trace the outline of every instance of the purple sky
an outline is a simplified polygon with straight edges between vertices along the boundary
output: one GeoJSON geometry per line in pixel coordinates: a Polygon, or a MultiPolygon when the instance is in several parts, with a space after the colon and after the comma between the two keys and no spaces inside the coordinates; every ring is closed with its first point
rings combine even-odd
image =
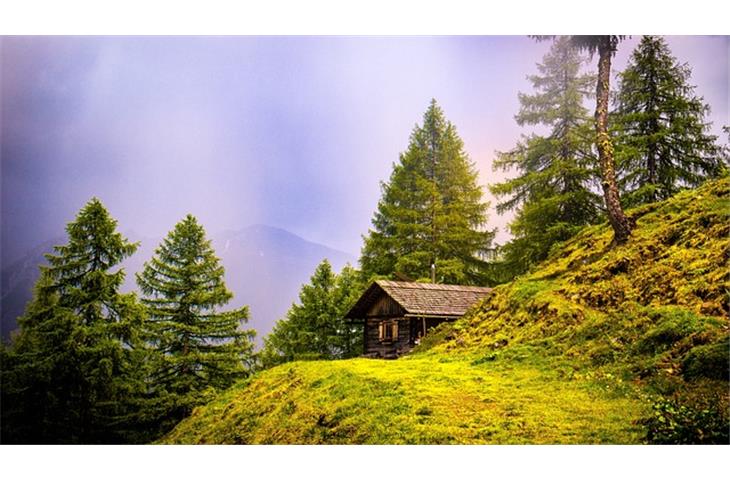
{"type": "MultiPolygon", "coordinates": [[[[122,228],[149,237],[163,236],[188,212],[196,214],[211,234],[256,223],[278,226],[311,240],[358,255],[380,194],[379,182],[386,179],[433,96],[456,126],[485,186],[505,176],[490,169],[495,150],[510,149],[523,131],[512,120],[518,109],[517,92],[531,90],[526,78],[550,46],[524,37],[486,37],[5,37],[1,38],[1,234],[3,263],[18,257],[32,246],[57,235],[91,196],[100,196],[122,228]]],[[[711,107],[715,134],[728,122],[728,62],[730,37],[668,37],[674,55],[693,66],[693,82],[711,107]]],[[[621,45],[614,63],[620,70],[640,37],[634,37],[621,45]]],[[[510,217],[491,213],[490,226],[500,227],[499,241],[509,238],[503,229],[510,217]]]]}

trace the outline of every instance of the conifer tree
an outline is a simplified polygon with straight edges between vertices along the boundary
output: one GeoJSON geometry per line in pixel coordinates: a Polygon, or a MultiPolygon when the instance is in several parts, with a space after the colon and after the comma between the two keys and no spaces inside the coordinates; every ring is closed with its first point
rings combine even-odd
{"type": "Polygon", "coordinates": [[[644,36],[632,55],[626,68],[619,76],[619,86],[614,117],[618,162],[625,204],[631,205],[667,199],[682,188],[696,186],[706,178],[716,176],[722,168],[722,152],[717,143],[717,137],[708,133],[710,125],[704,118],[709,112],[709,107],[702,98],[695,95],[693,86],[689,84],[692,69],[686,64],[681,64],[672,56],[668,46],[661,36],[644,36]]]}
{"type": "Polygon", "coordinates": [[[571,237],[582,227],[595,221],[599,215],[599,198],[591,190],[591,182],[598,173],[595,168],[596,159],[592,152],[592,136],[589,114],[582,104],[595,82],[595,76],[580,73],[584,60],[568,37],[558,37],[538,68],[539,74],[528,77],[536,92],[532,94],[519,94],[521,108],[515,119],[520,126],[544,125],[550,129],[547,135],[532,134],[524,137],[513,150],[500,153],[493,168],[505,170],[516,169],[520,174],[515,178],[490,186],[491,192],[504,200],[496,206],[498,213],[517,208],[515,219],[509,226],[514,237],[503,249],[504,262],[511,276],[524,272],[533,264],[544,259],[553,245],[571,237]]]}
{"type": "MultiPolygon", "coordinates": [[[[608,119],[611,69],[611,63],[619,44],[626,36],[616,35],[596,35],[594,36],[570,36],[573,47],[583,51],[587,51],[591,56],[598,52],[598,70],[596,84],[596,107],[594,115],[595,137],[595,142],[599,155],[599,163],[601,175],[601,181],[607,217],[614,231],[613,244],[621,244],[627,242],[633,227],[632,221],[624,214],[616,174],[616,164],[614,156],[614,147],[610,136],[608,119]]],[[[553,38],[555,36],[537,36],[538,41],[553,38]]]]}
{"type": "Polygon", "coordinates": [[[619,244],[626,243],[633,227],[631,220],[624,213],[620,199],[620,195],[616,178],[616,165],[613,146],[608,129],[608,120],[611,62],[619,44],[625,37],[614,35],[600,35],[598,36],[576,36],[572,37],[573,44],[580,49],[587,50],[591,55],[596,52],[599,56],[598,63],[598,72],[596,86],[596,107],[594,118],[596,137],[595,143],[598,151],[602,185],[607,216],[614,231],[614,243],[619,244]]]}
{"type": "Polygon", "coordinates": [[[136,250],[137,245],[130,243],[116,231],[116,223],[98,199],[94,198],[80,212],[75,221],[67,226],[68,244],[55,247],[56,255],[46,255],[50,265],[41,267],[41,276],[35,288],[35,297],[19,321],[20,331],[3,361],[3,441],[37,443],[96,443],[134,441],[130,434],[134,429],[136,401],[142,396],[144,386],[143,369],[139,338],[143,317],[143,309],[134,295],[118,293],[124,278],[124,269],[111,270],[136,250]]]}
{"type": "Polygon", "coordinates": [[[309,358],[332,359],[349,358],[362,354],[362,328],[345,320],[344,316],[355,301],[361,290],[358,273],[347,264],[338,275],[333,272],[330,263],[325,259],[317,267],[308,284],[302,286],[299,296],[299,304],[293,304],[284,318],[278,321],[273,330],[265,339],[265,345],[262,355],[262,365],[266,368],[289,361],[309,358]]]}
{"type": "Polygon", "coordinates": [[[437,280],[448,283],[481,283],[485,281],[486,257],[490,250],[494,232],[485,230],[488,204],[482,201],[482,191],[477,182],[477,173],[473,164],[469,159],[453,124],[446,120],[440,108],[433,99],[423,118],[423,125],[414,127],[408,148],[394,166],[389,182],[382,184],[382,196],[373,219],[373,228],[366,237],[360,261],[363,277],[367,279],[376,276],[404,276],[414,279],[427,280],[431,278],[431,265],[435,263],[437,280]]]}
{"type": "Polygon", "coordinates": [[[225,311],[218,310],[231,300],[232,295],[224,283],[224,271],[202,227],[192,215],[187,215],[167,236],[137,278],[149,316],[145,326],[148,340],[155,353],[150,376],[156,407],[150,406],[164,421],[161,427],[163,431],[190,413],[193,407],[205,402],[214,391],[228,388],[236,381],[247,376],[253,363],[253,343],[254,331],[241,329],[242,323],[247,321],[248,307],[225,311]]]}
{"type": "Polygon", "coordinates": [[[333,351],[337,358],[349,358],[358,356],[363,353],[363,333],[362,326],[352,323],[344,317],[360,296],[364,288],[360,274],[361,273],[347,263],[336,277],[335,289],[333,293],[334,303],[337,308],[337,315],[334,321],[334,334],[332,338],[333,351]]]}

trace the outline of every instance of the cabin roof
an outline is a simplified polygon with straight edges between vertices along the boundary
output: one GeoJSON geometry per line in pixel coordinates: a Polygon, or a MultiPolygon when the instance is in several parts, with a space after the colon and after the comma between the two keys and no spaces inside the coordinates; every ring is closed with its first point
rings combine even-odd
{"type": "Polygon", "coordinates": [[[404,309],[406,316],[460,317],[474,304],[487,296],[492,288],[469,286],[424,283],[381,280],[377,280],[370,286],[350,310],[344,318],[361,319],[365,318],[372,305],[384,294],[390,297],[404,309]]]}

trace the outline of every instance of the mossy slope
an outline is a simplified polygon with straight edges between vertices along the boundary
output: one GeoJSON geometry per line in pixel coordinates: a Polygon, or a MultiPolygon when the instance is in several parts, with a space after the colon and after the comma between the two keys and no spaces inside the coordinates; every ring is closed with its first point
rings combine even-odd
{"type": "Polygon", "coordinates": [[[730,260],[730,180],[724,179],[681,194],[666,202],[645,206],[630,212],[638,224],[629,244],[610,249],[611,231],[604,225],[589,228],[557,250],[537,271],[500,288],[457,323],[445,326],[429,336],[418,352],[396,361],[356,360],[325,362],[294,362],[263,372],[233,388],[193,414],[161,441],[170,443],[636,443],[651,441],[726,441],[728,401],[728,332],[730,260]]]}

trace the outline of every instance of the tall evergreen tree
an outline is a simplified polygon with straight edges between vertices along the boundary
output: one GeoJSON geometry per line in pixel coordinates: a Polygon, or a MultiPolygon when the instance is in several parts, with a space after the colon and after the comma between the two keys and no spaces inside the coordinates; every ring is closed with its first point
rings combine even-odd
{"type": "Polygon", "coordinates": [[[373,219],[373,228],[366,237],[360,261],[363,277],[403,275],[415,279],[431,279],[431,265],[435,263],[438,281],[450,283],[480,283],[485,281],[485,256],[489,253],[494,232],[482,230],[486,225],[488,204],[482,201],[482,191],[477,182],[477,173],[473,164],[469,159],[453,124],[446,120],[441,109],[433,99],[423,118],[423,125],[414,127],[407,151],[400,155],[400,161],[394,167],[389,182],[382,185],[382,196],[373,219]]]}
{"type": "Polygon", "coordinates": [[[717,137],[708,133],[710,125],[704,118],[709,112],[709,107],[702,98],[695,95],[693,86],[689,84],[692,69],[686,64],[681,64],[672,56],[668,46],[661,36],[644,36],[632,55],[626,68],[619,76],[619,90],[615,100],[616,108],[614,117],[618,162],[625,203],[631,205],[662,200],[674,195],[680,188],[696,186],[706,178],[716,176],[722,168],[722,151],[717,142],[717,137]]]}
{"type": "Polygon", "coordinates": [[[519,125],[543,125],[551,129],[547,135],[532,134],[523,138],[513,150],[499,154],[493,168],[503,170],[516,169],[520,176],[489,187],[492,193],[504,199],[497,207],[498,213],[517,208],[515,219],[509,226],[514,239],[503,247],[504,261],[511,275],[522,273],[532,265],[546,257],[552,245],[570,238],[582,227],[598,219],[600,198],[591,191],[590,184],[597,173],[595,169],[596,159],[592,152],[592,138],[589,114],[582,104],[595,82],[595,76],[581,73],[581,68],[585,61],[567,37],[558,37],[538,68],[539,75],[528,76],[535,90],[534,94],[519,94],[521,108],[515,119],[519,125]]]}
{"type": "Polygon", "coordinates": [[[143,309],[134,295],[118,293],[124,278],[124,269],[111,270],[136,250],[137,245],[130,243],[116,231],[116,223],[98,199],[94,198],[80,212],[75,221],[67,225],[68,244],[55,247],[56,255],[46,255],[50,265],[41,267],[41,275],[35,289],[35,297],[19,321],[20,331],[3,360],[3,441],[38,443],[95,443],[135,441],[130,435],[135,419],[135,402],[143,393],[144,383],[139,333],[143,320],[143,309]]]}
{"type": "MultiPolygon", "coordinates": [[[[620,198],[620,194],[616,177],[616,167],[613,144],[609,134],[608,121],[611,67],[611,62],[620,42],[624,39],[624,36],[612,35],[598,35],[594,36],[570,36],[573,45],[580,50],[586,51],[592,56],[598,52],[598,71],[596,85],[596,107],[594,117],[596,147],[598,151],[602,186],[607,216],[614,232],[614,244],[621,244],[627,242],[633,227],[631,220],[624,213],[620,198]]],[[[553,38],[553,36],[537,36],[538,41],[553,38]]]]}
{"type": "Polygon", "coordinates": [[[149,317],[146,326],[148,339],[155,354],[151,371],[151,383],[158,408],[150,406],[165,422],[160,429],[164,430],[190,413],[193,407],[205,402],[214,391],[224,389],[248,375],[253,362],[253,330],[244,330],[239,327],[247,320],[248,308],[244,307],[226,312],[218,311],[233,298],[224,281],[224,271],[202,227],[192,215],[187,215],[168,235],[157,249],[153,258],[145,264],[143,271],[137,275],[137,282],[143,294],[143,302],[147,307],[149,317]]]}
{"type": "Polygon", "coordinates": [[[353,357],[362,354],[362,328],[345,320],[344,316],[357,298],[361,291],[358,272],[347,264],[338,275],[333,272],[330,263],[325,259],[317,267],[308,284],[302,286],[299,296],[299,303],[291,306],[285,318],[278,321],[273,330],[265,339],[265,346],[261,356],[263,366],[267,368],[284,362],[307,358],[336,359],[353,357]]]}

